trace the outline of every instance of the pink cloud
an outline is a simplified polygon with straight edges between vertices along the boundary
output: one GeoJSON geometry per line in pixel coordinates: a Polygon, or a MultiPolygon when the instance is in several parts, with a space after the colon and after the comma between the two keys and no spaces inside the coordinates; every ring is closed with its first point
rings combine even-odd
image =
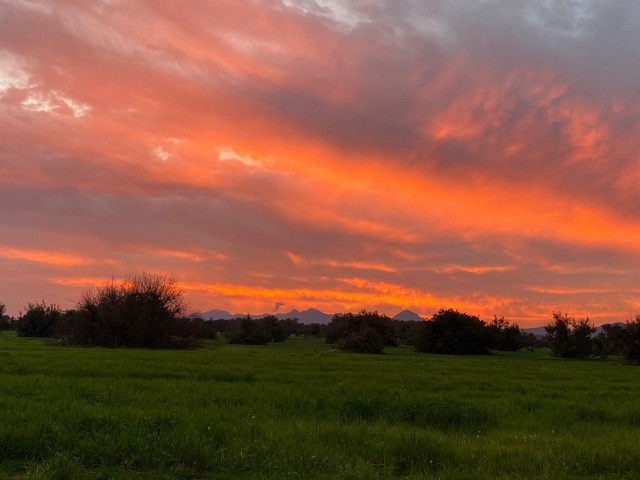
{"type": "Polygon", "coordinates": [[[632,311],[640,225],[637,214],[638,74],[624,59],[634,57],[627,27],[638,7],[630,5],[594,6],[591,17],[558,6],[553,23],[535,4],[510,1],[461,9],[449,1],[393,2],[393,6],[342,2],[320,8],[299,8],[289,2],[181,2],[144,1],[91,3],[75,1],[11,2],[0,18],[0,230],[7,247],[0,247],[0,262],[13,276],[0,285],[12,298],[0,298],[15,311],[27,301],[42,297],[61,302],[93,280],[148,270],[176,274],[195,307],[270,310],[275,302],[339,310],[369,308],[392,310],[411,306],[426,315],[438,307],[458,306],[483,315],[503,314],[526,323],[543,323],[552,309],[586,311],[604,321],[632,311]],[[596,274],[608,288],[589,285],[583,276],[596,274]],[[586,291],[598,293],[594,302],[575,294],[586,291]],[[602,22],[619,22],[611,28],[601,29],[602,22]]]}

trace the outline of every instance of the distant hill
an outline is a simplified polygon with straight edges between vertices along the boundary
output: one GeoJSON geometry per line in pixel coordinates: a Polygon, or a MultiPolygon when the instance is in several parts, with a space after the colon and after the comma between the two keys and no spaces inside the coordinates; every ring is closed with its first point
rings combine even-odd
{"type": "Polygon", "coordinates": [[[409,310],[404,310],[399,313],[393,317],[394,320],[407,321],[420,321],[424,320],[424,319],[414,312],[413,312],[409,310]]]}
{"type": "Polygon", "coordinates": [[[226,311],[222,310],[209,310],[211,311],[194,313],[190,316],[193,318],[200,318],[206,320],[217,320],[221,319],[224,320],[228,320],[246,315],[241,314],[233,315],[226,311]]]}
{"type": "MultiPolygon", "coordinates": [[[[317,323],[322,324],[328,324],[335,314],[328,314],[314,308],[310,308],[302,311],[294,309],[289,312],[273,314],[268,313],[258,314],[249,314],[253,318],[261,318],[270,315],[274,315],[279,319],[296,318],[303,324],[317,323]]],[[[214,309],[204,312],[193,313],[192,317],[197,318],[201,318],[207,320],[216,320],[220,319],[227,320],[243,317],[248,313],[239,313],[233,314],[227,311],[214,309]]],[[[407,310],[404,310],[393,317],[393,319],[404,321],[422,321],[424,319],[414,312],[407,310]]]]}
{"type": "MultiPolygon", "coordinates": [[[[324,313],[314,308],[309,308],[311,309],[301,311],[294,309],[287,313],[279,313],[274,315],[279,319],[297,318],[301,324],[305,324],[316,323],[325,324],[329,323],[333,315],[324,313]]],[[[223,310],[214,310],[216,309],[204,312],[200,312],[190,315],[195,318],[201,318],[207,320],[216,320],[220,319],[224,320],[228,320],[236,318],[245,317],[248,313],[242,313],[232,314],[223,310]]],[[[264,313],[262,314],[250,314],[252,318],[260,318],[274,314],[264,313]]]]}
{"type": "Polygon", "coordinates": [[[546,336],[546,332],[544,328],[545,327],[534,327],[530,328],[522,328],[521,330],[527,333],[531,333],[535,335],[536,336],[542,337],[546,336]]]}
{"type": "Polygon", "coordinates": [[[312,308],[303,311],[299,311],[295,309],[288,313],[284,314],[277,314],[276,317],[280,319],[291,318],[298,318],[299,322],[304,324],[317,323],[322,324],[326,324],[330,322],[333,316],[332,314],[327,314],[320,311],[314,308],[312,308]]]}

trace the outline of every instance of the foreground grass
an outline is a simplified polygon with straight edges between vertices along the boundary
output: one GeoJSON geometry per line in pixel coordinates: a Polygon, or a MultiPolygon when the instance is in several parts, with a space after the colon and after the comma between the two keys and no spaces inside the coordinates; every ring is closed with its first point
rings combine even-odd
{"type": "Polygon", "coordinates": [[[483,357],[457,357],[417,354],[406,348],[389,349],[381,356],[347,354],[332,350],[318,340],[293,338],[283,344],[258,347],[223,345],[218,348],[186,351],[116,350],[60,347],[4,333],[0,335],[0,478],[39,479],[138,479],[255,478],[358,479],[408,478],[413,479],[640,479],[640,369],[621,365],[616,360],[579,362],[549,359],[547,352],[502,354],[483,357]]]}

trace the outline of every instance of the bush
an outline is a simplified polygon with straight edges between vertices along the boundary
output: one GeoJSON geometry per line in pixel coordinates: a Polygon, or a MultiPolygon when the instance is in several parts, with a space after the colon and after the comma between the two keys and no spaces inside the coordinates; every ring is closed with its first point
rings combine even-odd
{"type": "MultiPolygon", "coordinates": [[[[378,312],[368,312],[363,310],[357,314],[350,313],[343,315],[335,315],[327,326],[325,337],[327,343],[338,345],[341,341],[343,346],[352,344],[353,336],[359,334],[366,329],[373,330],[382,338],[383,346],[398,346],[398,340],[395,329],[391,320],[387,316],[378,314],[378,312]]],[[[372,336],[367,331],[366,336],[372,336]]],[[[371,353],[379,353],[377,352],[368,352],[371,353]]]]}
{"type": "Polygon", "coordinates": [[[594,346],[600,356],[617,355],[622,355],[627,341],[627,333],[628,335],[627,325],[619,323],[615,324],[606,324],[602,325],[602,331],[594,340],[594,346]]]}
{"type": "Polygon", "coordinates": [[[4,304],[0,303],[0,331],[9,330],[11,330],[15,328],[15,324],[14,323],[10,317],[6,315],[6,307],[4,304]]]}
{"type": "Polygon", "coordinates": [[[424,322],[421,320],[390,320],[393,327],[395,336],[399,344],[409,345],[413,345],[413,340],[415,329],[424,322]]]}
{"type": "Polygon", "coordinates": [[[265,331],[269,339],[269,342],[273,342],[276,343],[285,341],[289,337],[289,333],[287,331],[287,327],[283,321],[278,320],[278,318],[274,316],[270,315],[271,316],[264,317],[258,320],[259,327],[265,331]]]}
{"type": "Polygon", "coordinates": [[[62,336],[71,343],[112,347],[172,348],[178,321],[187,312],[182,297],[183,293],[177,286],[174,280],[158,275],[143,274],[118,283],[111,281],[95,291],[85,293],[80,302],[78,310],[69,314],[63,323],[62,336]]]}
{"type": "Polygon", "coordinates": [[[384,350],[384,339],[377,331],[369,327],[365,327],[360,330],[352,333],[345,337],[340,339],[337,344],[338,349],[349,352],[358,353],[383,354],[384,350]]]}
{"type": "Polygon", "coordinates": [[[485,324],[477,317],[451,309],[440,311],[433,315],[432,319],[421,324],[414,331],[413,344],[416,351],[443,354],[486,354],[490,345],[490,340],[485,324]]]}
{"type": "Polygon", "coordinates": [[[545,328],[554,355],[565,358],[588,358],[593,352],[593,342],[591,336],[595,332],[595,328],[590,325],[588,318],[577,321],[573,318],[559,312],[552,312],[553,320],[545,328]]]}
{"type": "Polygon", "coordinates": [[[623,338],[622,357],[624,362],[637,366],[640,365],[640,314],[638,314],[632,322],[627,322],[625,330],[626,332],[623,338]]]}
{"type": "Polygon", "coordinates": [[[257,345],[266,345],[270,340],[270,336],[268,331],[258,321],[254,320],[249,316],[235,320],[235,327],[231,332],[227,334],[228,342],[234,344],[257,345]]]}
{"type": "Polygon", "coordinates": [[[494,320],[486,326],[489,337],[490,344],[490,348],[497,350],[508,351],[516,351],[525,346],[529,346],[531,342],[522,332],[517,324],[512,324],[502,317],[494,316],[494,320]]]}
{"type": "Polygon", "coordinates": [[[17,335],[25,337],[43,337],[48,338],[53,337],[59,325],[62,313],[59,307],[53,304],[46,306],[44,301],[41,303],[29,303],[24,314],[19,317],[16,324],[17,335]]]}

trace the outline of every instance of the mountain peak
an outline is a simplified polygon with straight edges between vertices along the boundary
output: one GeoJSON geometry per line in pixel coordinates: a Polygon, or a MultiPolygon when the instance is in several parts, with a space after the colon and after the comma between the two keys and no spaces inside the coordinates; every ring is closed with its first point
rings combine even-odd
{"type": "Polygon", "coordinates": [[[405,309],[393,317],[394,320],[409,321],[420,321],[425,320],[416,313],[405,309]]]}

